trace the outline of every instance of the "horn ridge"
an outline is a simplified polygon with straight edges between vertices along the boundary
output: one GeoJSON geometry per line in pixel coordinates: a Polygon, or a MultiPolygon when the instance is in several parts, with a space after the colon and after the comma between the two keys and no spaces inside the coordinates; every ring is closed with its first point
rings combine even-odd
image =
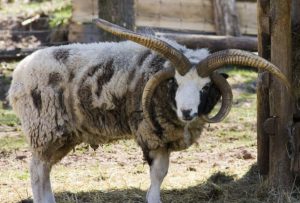
{"type": "Polygon", "coordinates": [[[249,66],[270,72],[273,75],[282,81],[289,91],[291,91],[292,87],[290,83],[286,77],[281,71],[278,67],[273,64],[265,59],[250,52],[234,49],[230,49],[217,52],[210,55],[196,66],[198,74],[202,77],[206,77],[210,75],[214,71],[226,65],[234,65],[249,66]]]}
{"type": "Polygon", "coordinates": [[[130,40],[146,47],[157,52],[164,57],[171,61],[171,62],[176,69],[180,75],[184,75],[188,72],[191,67],[191,64],[187,57],[175,48],[166,42],[156,38],[152,36],[148,36],[133,32],[117,25],[111,23],[102,19],[94,19],[93,22],[100,28],[117,36],[130,40]]]}

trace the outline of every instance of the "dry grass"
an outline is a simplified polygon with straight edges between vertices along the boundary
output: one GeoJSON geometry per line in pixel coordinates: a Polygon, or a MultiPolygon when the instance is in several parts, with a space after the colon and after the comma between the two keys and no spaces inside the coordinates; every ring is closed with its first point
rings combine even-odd
{"type": "MultiPolygon", "coordinates": [[[[226,202],[230,203],[239,202],[251,203],[268,202],[296,202],[300,200],[293,199],[296,195],[288,194],[279,194],[272,191],[268,191],[257,171],[256,162],[256,112],[255,107],[256,97],[251,89],[257,73],[246,71],[229,71],[232,76],[230,81],[234,88],[234,106],[228,118],[223,123],[208,126],[198,144],[185,151],[172,153],[169,172],[162,186],[162,201],[168,203],[193,203],[204,202],[221,203],[226,202]],[[278,197],[282,197],[281,201],[278,197]]],[[[147,188],[149,184],[149,177],[148,166],[142,160],[142,152],[132,140],[127,140],[101,146],[96,152],[84,145],[78,146],[75,151],[71,153],[53,168],[52,177],[53,187],[57,201],[65,203],[78,202],[103,202],[107,203],[128,202],[144,202],[147,188]]],[[[0,202],[30,202],[32,197],[28,167],[30,153],[19,131],[13,132],[4,132],[0,134],[0,202]]],[[[3,126],[2,131],[9,131],[13,128],[3,126]]]]}

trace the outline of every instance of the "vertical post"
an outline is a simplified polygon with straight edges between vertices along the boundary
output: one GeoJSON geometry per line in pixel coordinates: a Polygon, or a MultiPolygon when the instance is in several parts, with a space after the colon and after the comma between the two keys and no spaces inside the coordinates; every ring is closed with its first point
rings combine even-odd
{"type": "Polygon", "coordinates": [[[295,100],[294,127],[294,132],[293,136],[292,143],[294,147],[294,156],[292,159],[291,168],[292,172],[298,175],[300,174],[300,1],[298,0],[293,0],[292,3],[292,46],[293,70],[293,84],[295,96],[295,100]]]}
{"type": "MultiPolygon", "coordinates": [[[[267,175],[269,170],[269,138],[270,134],[264,129],[264,122],[270,117],[269,96],[269,72],[259,71],[259,74],[257,86],[257,161],[259,169],[261,175],[267,175]]],[[[258,51],[260,56],[270,61],[271,56],[270,47],[271,47],[270,26],[269,18],[270,8],[270,0],[257,0],[258,28],[258,51]]]]}
{"type": "Polygon", "coordinates": [[[236,1],[234,0],[215,0],[213,1],[214,11],[214,20],[215,18],[216,31],[217,35],[224,35],[239,36],[241,35],[240,31],[239,24],[238,16],[236,10],[236,1]]]}
{"type": "MultiPolygon", "coordinates": [[[[134,0],[121,0],[123,1],[117,0],[98,0],[99,12],[99,17],[113,23],[124,27],[128,29],[133,30],[135,27],[135,18],[134,0]]],[[[104,41],[118,41],[119,38],[107,32],[101,32],[101,40],[104,41]]]]}
{"type": "MultiPolygon", "coordinates": [[[[275,134],[270,137],[270,164],[269,179],[271,186],[279,190],[289,190],[292,185],[292,174],[290,170],[290,160],[289,160],[286,148],[288,143],[293,117],[293,106],[291,97],[281,83],[280,83],[272,77],[270,77],[270,115],[276,117],[275,134]]],[[[272,63],[278,66],[288,79],[292,80],[291,53],[292,49],[291,40],[291,0],[270,0],[271,44],[271,59],[272,63]]]]}
{"type": "Polygon", "coordinates": [[[296,116],[295,114],[296,119],[300,121],[300,1],[298,0],[293,0],[292,5],[292,37],[293,43],[292,41],[293,49],[293,59],[294,79],[293,77],[295,91],[296,103],[297,101],[296,116]]]}

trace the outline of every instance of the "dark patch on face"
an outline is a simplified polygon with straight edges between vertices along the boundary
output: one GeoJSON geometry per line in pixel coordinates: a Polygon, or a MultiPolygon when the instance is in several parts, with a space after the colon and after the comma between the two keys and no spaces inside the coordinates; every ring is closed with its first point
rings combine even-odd
{"type": "Polygon", "coordinates": [[[73,78],[74,80],[75,75],[73,71],[71,71],[69,75],[69,77],[68,81],[71,82],[72,82],[73,78]]]}
{"type": "Polygon", "coordinates": [[[70,53],[69,49],[65,49],[61,48],[62,49],[58,49],[54,50],[53,55],[54,58],[58,61],[65,63],[67,60],[70,54],[70,53]]]}
{"type": "Polygon", "coordinates": [[[40,111],[42,109],[42,105],[41,92],[38,88],[34,88],[36,89],[31,90],[31,95],[33,102],[34,105],[37,110],[40,111]]]}
{"type": "Polygon", "coordinates": [[[139,59],[137,63],[138,66],[142,66],[145,60],[151,53],[151,52],[152,51],[148,50],[143,53],[142,54],[139,59]]]}
{"type": "MultiPolygon", "coordinates": [[[[200,94],[200,97],[201,101],[199,106],[198,107],[198,113],[199,115],[204,114],[209,114],[220,99],[221,97],[221,93],[220,91],[215,84],[211,83],[208,83],[202,90],[200,94]]],[[[229,77],[225,74],[220,74],[225,78],[229,77]]]]}
{"type": "Polygon", "coordinates": [[[48,84],[51,85],[55,86],[59,84],[59,82],[61,82],[63,78],[62,77],[60,74],[61,73],[55,72],[53,72],[49,74],[49,77],[48,84]]]}
{"type": "Polygon", "coordinates": [[[176,79],[173,79],[169,80],[169,81],[167,85],[168,85],[168,94],[171,100],[171,105],[176,109],[177,107],[175,97],[176,97],[176,93],[178,88],[178,85],[176,81],[174,80],[176,79]]]}
{"type": "Polygon", "coordinates": [[[113,60],[111,60],[104,66],[103,67],[103,71],[102,75],[100,75],[97,79],[97,89],[95,93],[98,97],[100,96],[102,91],[103,85],[104,85],[110,81],[114,73],[113,64],[113,60]]]}

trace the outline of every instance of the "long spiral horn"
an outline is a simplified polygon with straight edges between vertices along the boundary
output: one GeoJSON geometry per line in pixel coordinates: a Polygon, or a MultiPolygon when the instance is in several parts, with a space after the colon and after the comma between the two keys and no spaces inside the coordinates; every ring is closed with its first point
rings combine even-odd
{"type": "Polygon", "coordinates": [[[148,48],[157,52],[170,61],[176,69],[180,75],[184,75],[188,72],[191,67],[191,64],[189,60],[180,52],[177,49],[165,42],[152,36],[147,36],[137,33],[131,31],[124,28],[108,22],[102,19],[94,19],[93,22],[100,28],[115,35],[135,42],[148,48]]]}
{"type": "Polygon", "coordinates": [[[196,68],[198,73],[200,77],[206,77],[210,75],[214,71],[226,65],[233,65],[248,66],[260,69],[269,72],[280,80],[288,89],[291,93],[292,88],[290,82],[286,77],[280,70],[280,69],[273,64],[263,58],[246,51],[234,49],[225,50],[213,53],[199,63],[196,68]]]}

